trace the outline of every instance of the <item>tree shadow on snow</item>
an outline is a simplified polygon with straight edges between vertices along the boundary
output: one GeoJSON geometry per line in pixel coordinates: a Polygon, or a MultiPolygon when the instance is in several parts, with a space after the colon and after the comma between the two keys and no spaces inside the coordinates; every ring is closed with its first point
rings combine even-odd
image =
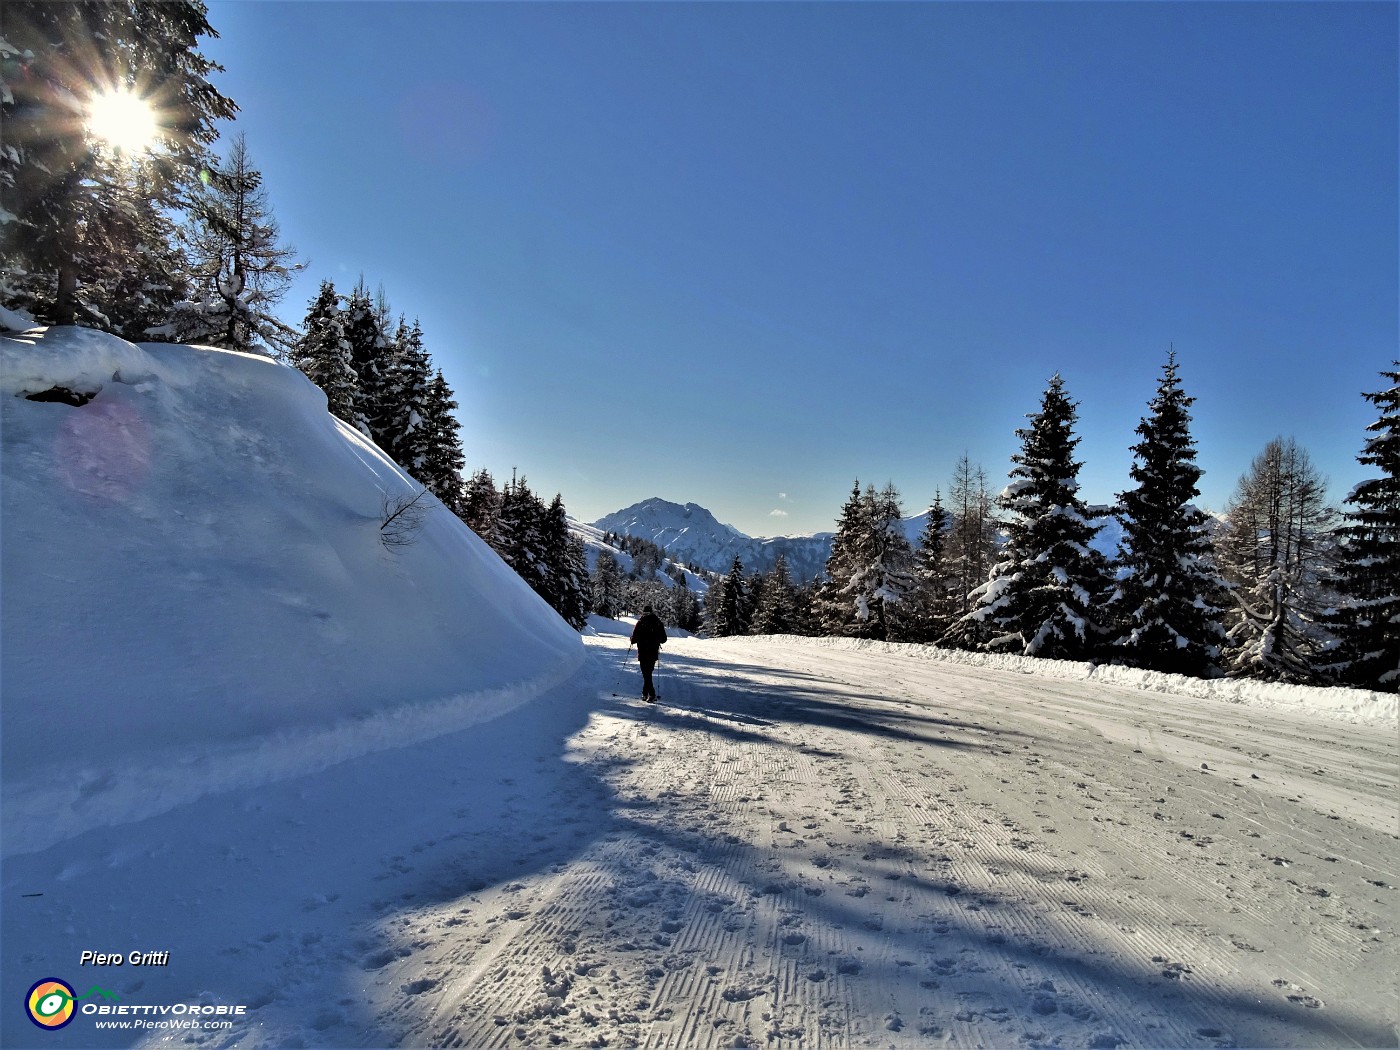
{"type": "MultiPolygon", "coordinates": [[[[940,749],[999,748],[1016,736],[844,685],[836,691],[818,676],[667,653],[658,683],[664,702],[653,707],[618,698],[572,697],[484,729],[491,760],[462,771],[455,790],[473,815],[460,833],[445,829],[403,884],[371,901],[375,935],[356,943],[343,985],[362,988],[381,969],[433,948],[434,934],[419,928],[424,909],[435,909],[483,944],[504,939],[501,957],[488,948],[462,956],[475,971],[495,957],[492,980],[506,981],[512,966],[539,968],[539,958],[510,938],[534,935],[505,925],[512,914],[554,929],[547,951],[568,962],[594,950],[611,965],[635,967],[636,994],[660,1006],[668,988],[752,978],[754,1034],[762,1040],[767,1025],[757,1017],[791,1006],[816,1013],[815,1002],[882,1002],[873,989],[919,987],[922,998],[894,1020],[870,1016],[829,1034],[835,1041],[894,1038],[911,1045],[972,1031],[990,1044],[1036,1045],[1080,1034],[1089,1046],[1274,1046],[1284,1031],[1295,1045],[1393,1045],[1394,1034],[1344,1010],[1303,1010],[1241,982],[1206,981],[1184,960],[1155,959],[1149,947],[1131,959],[1073,917],[1037,912],[1046,901],[969,888],[964,882],[995,886],[993,862],[916,843],[871,841],[863,848],[842,850],[825,843],[787,851],[746,838],[753,826],[726,821],[711,796],[675,785],[645,799],[620,793],[633,761],[617,752],[580,754],[573,739],[593,713],[686,734],[834,760],[848,756],[801,740],[802,725],[940,749]],[[530,920],[530,884],[586,856],[597,891],[577,914],[530,920]],[[840,939],[855,949],[838,957],[820,946],[840,939]],[[517,739],[537,741],[523,753],[510,753],[517,739]],[[515,892],[521,905],[501,912],[515,892]],[[542,733],[541,715],[557,720],[542,733]]],[[[346,1008],[337,1024],[360,1045],[474,1045],[500,1041],[528,1002],[508,1003],[500,1020],[481,1015],[469,988],[458,1005],[441,998],[453,971],[409,985],[389,1009],[346,1008]]],[[[1028,855],[1021,864],[998,856],[995,865],[1048,883],[1065,873],[1028,855]]],[[[531,1016],[534,1040],[578,1035],[566,1011],[561,1017],[531,1016]]],[[[1123,928],[1145,923],[1129,900],[1099,906],[1100,918],[1123,928]]],[[[628,1035],[650,1043],[645,1011],[628,1035]]],[[[797,1037],[769,1034],[769,1046],[800,1046],[797,1037]]],[[[540,983],[533,973],[519,976],[522,990],[540,983]]]]}

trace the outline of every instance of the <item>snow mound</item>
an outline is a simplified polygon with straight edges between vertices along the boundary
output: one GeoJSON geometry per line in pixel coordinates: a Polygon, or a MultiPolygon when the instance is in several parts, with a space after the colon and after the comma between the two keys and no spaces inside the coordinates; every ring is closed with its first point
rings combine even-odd
{"type": "Polygon", "coordinates": [[[1301,713],[1357,724],[1395,726],[1400,723],[1400,695],[1341,687],[1319,687],[1235,679],[1207,680],[1130,667],[1034,658],[1014,655],[977,653],[908,643],[894,643],[842,638],[804,638],[784,636],[782,642],[856,650],[873,649],[910,658],[1030,674],[1054,679],[1087,680],[1139,690],[1301,713]]]}
{"type": "Polygon", "coordinates": [[[421,489],[371,442],[327,413],[324,395],[297,371],[260,357],[205,348],[128,342],[87,329],[53,328],[0,339],[0,420],[3,424],[3,486],[0,490],[0,642],[4,852],[34,851],[93,827],[141,819],[214,791],[293,776],[352,757],[463,728],[527,702],[576,672],[586,656],[581,639],[457,518],[434,500],[409,544],[391,551],[380,540],[386,504],[421,489]]]}

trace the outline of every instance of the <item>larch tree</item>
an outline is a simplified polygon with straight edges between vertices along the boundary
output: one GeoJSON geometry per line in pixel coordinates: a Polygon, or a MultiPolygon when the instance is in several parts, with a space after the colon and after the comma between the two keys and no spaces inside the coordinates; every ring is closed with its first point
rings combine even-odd
{"type": "Polygon", "coordinates": [[[192,195],[185,206],[189,218],[181,233],[190,268],[188,298],[173,308],[171,334],[177,341],[200,343],[243,352],[281,356],[296,342],[296,333],[276,317],[274,309],[284,296],[295,273],[305,266],[296,260],[296,250],[280,243],[280,231],[268,200],[261,173],[252,164],[243,134],[235,135],[226,157],[206,172],[205,189],[192,195]]]}
{"type": "Polygon", "coordinates": [[[965,619],[974,606],[973,592],[987,582],[990,570],[996,559],[998,522],[994,513],[994,498],[988,487],[986,473],[980,464],[974,465],[965,452],[956,465],[950,489],[948,509],[950,518],[945,550],[945,557],[952,580],[953,601],[952,620],[938,644],[976,650],[987,638],[982,623],[965,619]]]}
{"type": "Polygon", "coordinates": [[[1131,448],[1135,458],[1130,473],[1137,486],[1120,494],[1118,515],[1123,527],[1123,542],[1118,559],[1117,588],[1110,605],[1115,614],[1114,653],[1132,666],[1201,677],[1216,671],[1226,634],[1221,620],[1228,601],[1226,585],[1217,568],[1208,517],[1194,505],[1202,472],[1195,462],[1195,445],[1190,433],[1190,406],[1194,401],[1181,388],[1174,354],[1169,355],[1156,395],[1136,430],[1141,440],[1131,448]]]}
{"type": "Polygon", "coordinates": [[[1315,662],[1329,639],[1318,623],[1318,614],[1326,607],[1327,537],[1336,515],[1325,503],[1326,484],[1304,449],[1291,438],[1272,439],[1240,479],[1226,510],[1227,523],[1217,546],[1236,601],[1228,634],[1224,668],[1232,675],[1291,682],[1307,682],[1319,677],[1315,662]]]}

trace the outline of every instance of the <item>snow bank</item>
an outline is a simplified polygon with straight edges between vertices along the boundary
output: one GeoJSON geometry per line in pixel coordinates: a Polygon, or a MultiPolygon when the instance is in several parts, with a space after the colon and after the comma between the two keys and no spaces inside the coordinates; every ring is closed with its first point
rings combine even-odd
{"type": "Polygon", "coordinates": [[[586,655],[580,638],[451,513],[434,501],[412,543],[394,552],[384,548],[379,527],[387,500],[418,492],[417,485],[365,438],[327,413],[323,394],[298,372],[261,357],[187,346],[135,345],[88,329],[57,328],[0,338],[0,418],[2,433],[0,644],[4,851],[33,851],[98,825],[143,818],[212,791],[296,775],[349,757],[463,728],[527,702],[577,670],[586,655]],[[56,387],[90,399],[82,404],[26,399],[56,387]]]}
{"type": "Polygon", "coordinates": [[[856,639],[783,637],[783,642],[854,650],[873,649],[909,658],[1030,674],[1056,679],[1087,680],[1128,688],[1266,708],[1292,710],[1357,724],[1400,725],[1400,698],[1395,694],[1347,688],[1328,688],[1232,679],[1207,680],[1141,669],[1084,662],[1051,660],[1011,655],[977,653],[906,643],[890,643],[856,639]]]}

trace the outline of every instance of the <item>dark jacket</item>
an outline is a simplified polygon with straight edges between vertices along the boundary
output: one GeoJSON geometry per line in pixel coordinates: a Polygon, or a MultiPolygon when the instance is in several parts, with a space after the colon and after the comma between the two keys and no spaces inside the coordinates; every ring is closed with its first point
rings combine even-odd
{"type": "Polygon", "coordinates": [[[664,625],[660,618],[653,613],[642,615],[635,626],[630,641],[638,647],[639,657],[649,657],[654,659],[658,656],[660,647],[666,642],[667,636],[664,625]]]}

